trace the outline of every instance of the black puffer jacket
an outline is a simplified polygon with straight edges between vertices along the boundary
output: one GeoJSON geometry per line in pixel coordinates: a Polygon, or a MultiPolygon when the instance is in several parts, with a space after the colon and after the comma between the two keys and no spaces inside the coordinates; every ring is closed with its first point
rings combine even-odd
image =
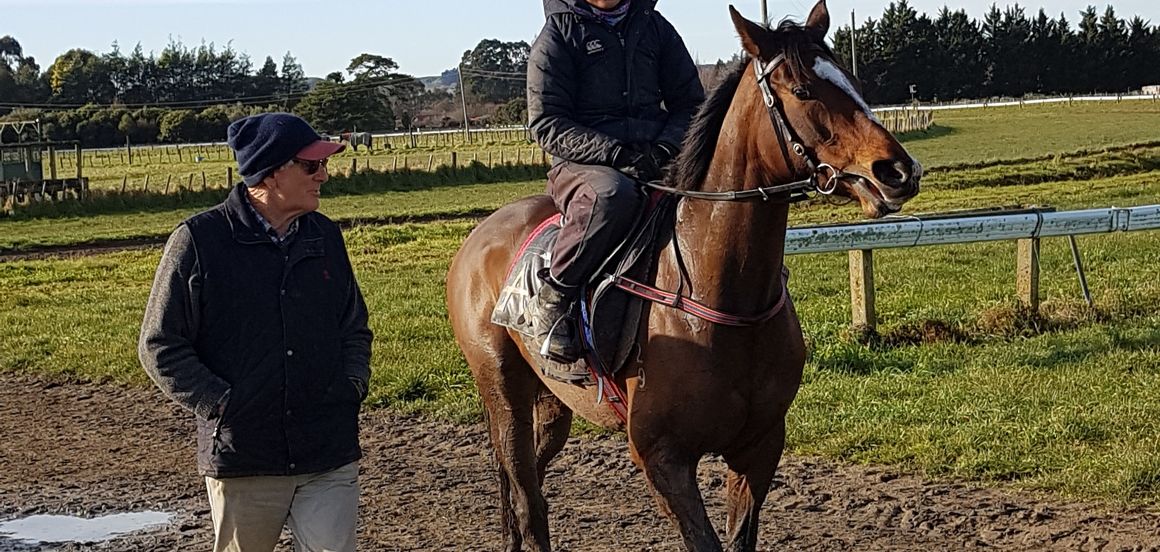
{"type": "Polygon", "coordinates": [[[584,164],[611,165],[615,146],[636,143],[662,142],[675,146],[680,144],[697,108],[705,97],[697,69],[686,47],[674,28],[655,8],[656,0],[634,0],[627,18],[614,29],[597,19],[585,0],[544,0],[547,22],[532,47],[528,67],[528,108],[531,129],[538,143],[555,158],[584,164]]]}

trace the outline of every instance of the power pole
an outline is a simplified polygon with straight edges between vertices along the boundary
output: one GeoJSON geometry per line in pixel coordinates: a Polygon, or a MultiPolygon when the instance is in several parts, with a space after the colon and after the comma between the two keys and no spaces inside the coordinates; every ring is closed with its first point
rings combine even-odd
{"type": "Polygon", "coordinates": [[[853,9],[851,12],[851,63],[853,76],[858,79],[857,47],[856,30],[856,21],[855,12],[853,9]]]}
{"type": "Polygon", "coordinates": [[[761,0],[761,24],[767,28],[770,26],[769,22],[767,4],[767,0],[761,0]]]}
{"type": "Polygon", "coordinates": [[[471,141],[468,116],[466,105],[466,90],[464,83],[462,64],[461,62],[458,67],[459,88],[462,104],[464,124],[464,135],[465,143],[470,143],[471,141]]]}

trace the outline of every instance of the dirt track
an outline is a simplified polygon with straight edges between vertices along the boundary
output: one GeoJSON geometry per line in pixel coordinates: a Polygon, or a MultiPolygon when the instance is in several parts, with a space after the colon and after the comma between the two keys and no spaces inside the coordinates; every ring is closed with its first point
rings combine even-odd
{"type": "MultiPolygon", "coordinates": [[[[195,474],[191,418],[154,391],[109,386],[64,384],[0,375],[0,519],[51,513],[90,516],[149,509],[177,512],[176,524],[166,530],[89,546],[65,545],[19,550],[208,550],[210,533],[203,484],[195,474]]],[[[991,548],[1009,550],[1160,550],[1160,513],[1115,511],[1012,491],[926,481],[884,469],[841,465],[825,460],[792,457],[784,460],[776,488],[763,511],[762,550],[954,550],[991,548]]],[[[502,545],[497,527],[496,493],[481,425],[461,426],[376,412],[363,416],[363,507],[360,528],[360,550],[500,550],[502,545]]],[[[572,439],[553,466],[546,491],[551,506],[553,537],[558,551],[680,550],[677,534],[657,513],[619,438],[572,439]]],[[[700,477],[715,521],[723,525],[722,466],[712,458],[703,464],[700,477]]],[[[0,550],[17,550],[15,543],[0,538],[0,550]]]]}

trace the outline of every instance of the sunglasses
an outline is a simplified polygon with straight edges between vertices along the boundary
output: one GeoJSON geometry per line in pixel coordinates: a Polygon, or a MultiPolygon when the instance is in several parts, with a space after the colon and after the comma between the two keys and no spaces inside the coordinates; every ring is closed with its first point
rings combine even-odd
{"type": "Polygon", "coordinates": [[[305,160],[296,158],[291,161],[302,167],[307,175],[314,175],[321,169],[327,167],[328,159],[316,160],[305,160]]]}

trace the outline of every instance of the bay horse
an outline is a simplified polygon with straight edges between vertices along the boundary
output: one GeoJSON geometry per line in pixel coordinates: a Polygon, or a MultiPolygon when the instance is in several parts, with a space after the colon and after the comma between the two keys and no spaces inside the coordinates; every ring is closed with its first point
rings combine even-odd
{"type": "Polygon", "coordinates": [[[855,85],[823,41],[830,23],[827,8],[820,0],[803,25],[787,22],[769,30],[729,10],[748,58],[709,95],[690,128],[681,153],[663,185],[648,184],[681,198],[656,264],[655,287],[685,293],[681,298],[730,313],[767,313],[745,326],[717,324],[663,304],[649,303],[639,328],[639,353],[612,379],[623,392],[624,420],[602,396],[607,390],[559,382],[544,376],[536,367],[541,358],[510,330],[489,321],[512,260],[532,231],[557,212],[548,196],[527,197],[499,209],[471,232],[454,258],[447,277],[447,304],[451,325],[480,392],[497,470],[506,550],[550,551],[547,505],[541,489],[548,464],[566,443],[574,413],[604,428],[627,431],[630,456],[643,473],[660,508],[680,530],[687,551],[720,551],[723,547],[709,519],[696,480],[697,465],[705,454],[720,454],[728,469],[726,537],[731,551],[756,550],[760,511],[784,449],[786,413],[798,390],[807,353],[802,331],[783,279],[784,246],[791,190],[807,187],[856,199],[869,218],[893,213],[917,193],[922,168],[872,114],[855,85]]]}

